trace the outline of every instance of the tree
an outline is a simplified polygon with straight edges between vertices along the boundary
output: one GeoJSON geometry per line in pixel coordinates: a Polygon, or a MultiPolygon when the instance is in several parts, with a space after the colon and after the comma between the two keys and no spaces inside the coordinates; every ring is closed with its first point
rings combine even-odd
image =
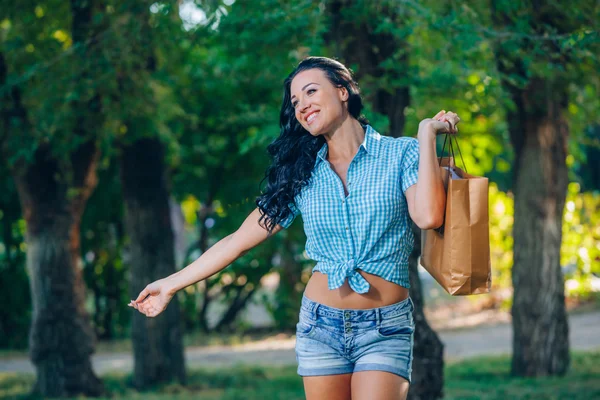
{"type": "MultiPolygon", "coordinates": [[[[0,72],[2,129],[1,133],[2,155],[7,158],[19,195],[21,207],[27,224],[27,267],[29,271],[33,308],[33,319],[30,334],[30,356],[36,368],[36,380],[34,391],[45,396],[98,395],[103,392],[103,385],[92,369],[90,357],[94,349],[94,336],[85,307],[85,290],[79,267],[80,252],[79,225],[86,202],[96,185],[95,170],[99,152],[95,139],[96,127],[102,125],[104,117],[99,92],[87,84],[94,72],[83,67],[100,57],[96,39],[103,22],[95,23],[92,18],[100,6],[98,2],[71,1],[70,7],[59,6],[65,14],[71,16],[71,39],[73,43],[73,57],[81,68],[75,68],[70,77],[59,76],[65,80],[55,82],[65,97],[55,94],[41,101],[35,97],[40,91],[47,94],[37,81],[27,85],[20,78],[18,69],[29,60],[18,43],[29,41],[42,49],[37,50],[32,43],[26,51],[44,59],[44,41],[48,40],[48,25],[42,24],[36,29],[31,28],[27,21],[36,18],[35,13],[6,8],[14,28],[7,43],[2,47],[20,50],[8,53],[0,52],[0,72]],[[72,111],[74,117],[59,128],[61,132],[55,134],[48,130],[57,128],[49,118],[51,114],[44,107],[53,108],[52,100],[72,111]],[[67,131],[72,140],[68,143],[62,133],[67,131]]],[[[54,21],[59,26],[67,26],[67,21],[54,21]]],[[[57,106],[54,117],[62,117],[57,106]]]]}
{"type": "Polygon", "coordinates": [[[506,118],[511,142],[515,152],[515,163],[513,167],[513,188],[515,196],[513,287],[514,299],[512,308],[513,324],[513,355],[511,371],[514,375],[525,376],[564,375],[570,364],[569,345],[569,330],[565,307],[564,281],[560,263],[560,253],[562,237],[562,221],[568,182],[568,172],[566,163],[569,128],[566,115],[569,98],[569,85],[582,79],[578,63],[585,65],[589,60],[589,53],[583,45],[597,13],[597,4],[586,2],[579,7],[566,7],[554,2],[522,1],[518,3],[494,0],[490,3],[495,27],[509,31],[504,40],[495,42],[494,50],[501,79],[509,101],[506,118]]]}
{"type": "MultiPolygon", "coordinates": [[[[135,36],[119,44],[131,48],[129,56],[116,65],[120,107],[120,123],[126,134],[118,139],[121,184],[125,208],[125,231],[129,241],[128,250],[131,280],[130,293],[132,299],[136,298],[147,284],[175,273],[174,238],[170,215],[169,199],[170,187],[166,145],[173,136],[168,133],[161,138],[160,129],[164,126],[161,119],[171,117],[161,112],[160,107],[161,99],[156,92],[155,85],[161,85],[155,74],[164,66],[158,62],[157,49],[161,35],[167,40],[174,33],[169,31],[173,26],[164,9],[152,14],[146,2],[128,2],[121,16],[125,22],[121,29],[136,32],[135,36]]],[[[166,310],[155,318],[149,318],[140,313],[135,313],[132,322],[132,335],[134,354],[134,385],[139,388],[146,388],[158,382],[168,381],[174,378],[183,383],[186,379],[183,346],[182,328],[178,298],[174,297],[166,310]]],[[[170,48],[166,42],[162,47],[166,53],[170,48]]]]}

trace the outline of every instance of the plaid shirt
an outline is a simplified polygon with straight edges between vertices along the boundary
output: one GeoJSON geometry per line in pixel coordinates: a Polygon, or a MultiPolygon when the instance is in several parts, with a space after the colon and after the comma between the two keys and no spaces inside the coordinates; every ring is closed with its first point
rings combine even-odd
{"type": "Polygon", "coordinates": [[[345,196],[341,179],[331,168],[327,159],[328,146],[326,142],[318,153],[312,173],[308,183],[289,206],[295,212],[279,224],[284,228],[288,228],[296,217],[301,213],[307,238],[306,252],[310,258],[318,262],[312,270],[328,274],[328,289],[338,289],[348,277],[351,289],[359,293],[367,293],[371,285],[356,271],[359,269],[403,286],[409,288],[408,258],[413,247],[414,238],[411,228],[407,202],[403,192],[418,181],[419,143],[415,138],[402,137],[396,138],[381,135],[367,124],[365,138],[348,168],[347,183],[349,194],[345,196]]]}

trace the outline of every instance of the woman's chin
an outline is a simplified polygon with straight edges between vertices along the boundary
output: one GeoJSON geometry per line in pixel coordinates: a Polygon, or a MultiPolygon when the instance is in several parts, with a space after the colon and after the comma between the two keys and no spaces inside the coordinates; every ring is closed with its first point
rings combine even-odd
{"type": "Polygon", "coordinates": [[[307,127],[308,128],[304,128],[313,136],[318,136],[322,134],[322,130],[320,126],[315,122],[307,127]]]}

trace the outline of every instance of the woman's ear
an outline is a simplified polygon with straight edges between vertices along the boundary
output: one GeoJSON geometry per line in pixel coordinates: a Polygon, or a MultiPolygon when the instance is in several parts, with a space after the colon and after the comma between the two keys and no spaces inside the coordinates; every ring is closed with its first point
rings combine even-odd
{"type": "Polygon", "coordinates": [[[348,101],[349,97],[349,93],[347,89],[345,87],[341,87],[340,89],[339,87],[340,100],[344,102],[348,101]]]}

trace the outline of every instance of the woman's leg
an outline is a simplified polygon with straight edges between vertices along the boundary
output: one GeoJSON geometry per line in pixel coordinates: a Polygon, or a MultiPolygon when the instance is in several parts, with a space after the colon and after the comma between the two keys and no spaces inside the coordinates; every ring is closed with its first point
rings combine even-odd
{"type": "Polygon", "coordinates": [[[352,374],[351,385],[351,400],[406,400],[410,383],[404,378],[398,375],[382,371],[361,371],[352,374]]]}
{"type": "Polygon", "coordinates": [[[313,376],[303,377],[304,387],[307,400],[351,400],[351,383],[352,373],[344,374],[321,376],[313,376]]]}

